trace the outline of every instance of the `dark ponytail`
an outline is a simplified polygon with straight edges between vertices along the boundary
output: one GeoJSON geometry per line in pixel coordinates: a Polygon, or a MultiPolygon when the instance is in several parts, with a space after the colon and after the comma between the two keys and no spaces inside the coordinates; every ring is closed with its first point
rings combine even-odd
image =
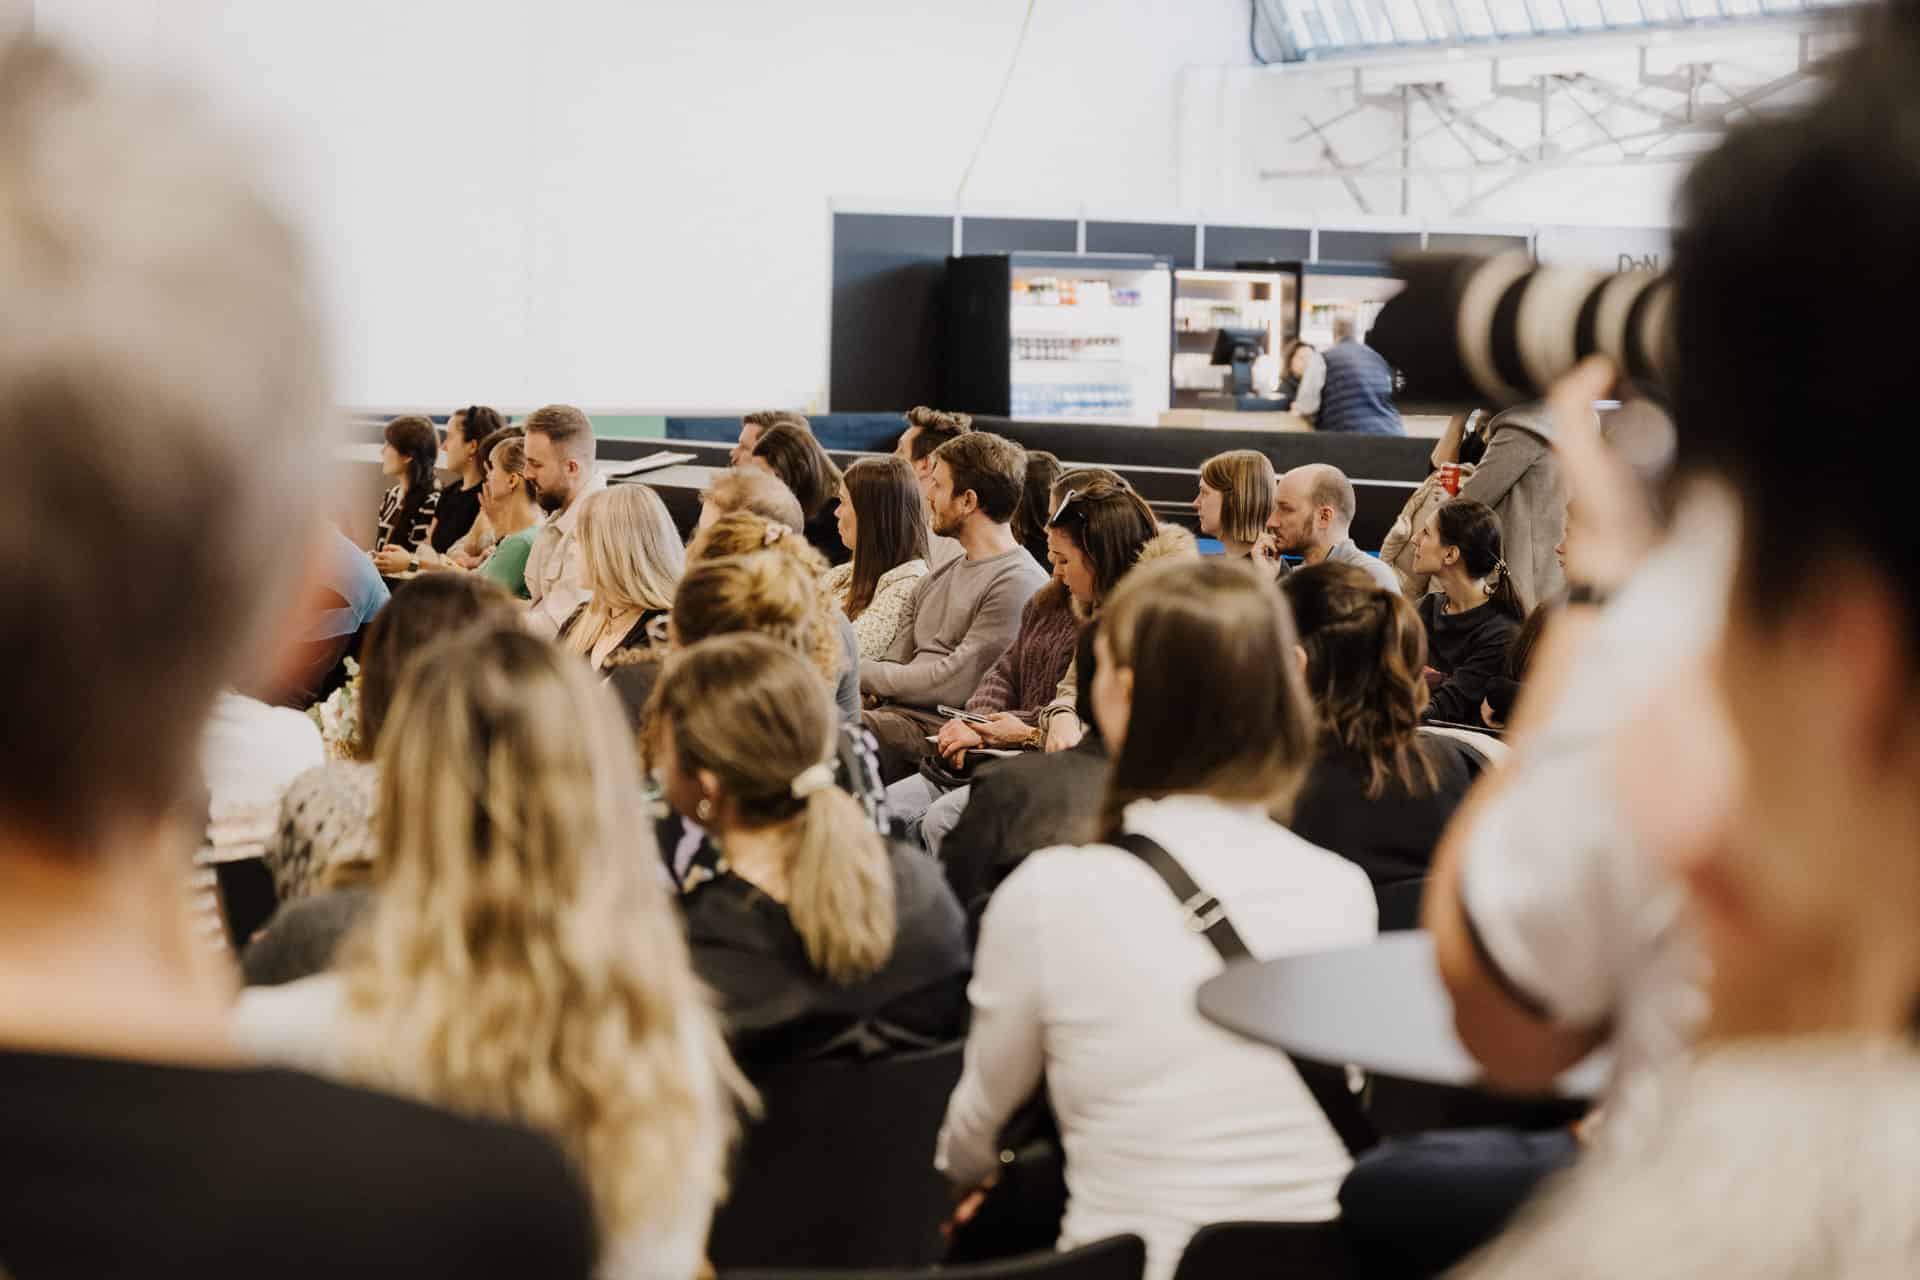
{"type": "Polygon", "coordinates": [[[1436,531],[1441,545],[1453,547],[1460,551],[1465,569],[1470,577],[1489,581],[1489,603],[1517,623],[1524,623],[1530,610],[1513,585],[1510,571],[1503,557],[1503,530],[1498,516],[1485,504],[1470,498],[1456,498],[1443,505],[1436,514],[1436,531]]]}

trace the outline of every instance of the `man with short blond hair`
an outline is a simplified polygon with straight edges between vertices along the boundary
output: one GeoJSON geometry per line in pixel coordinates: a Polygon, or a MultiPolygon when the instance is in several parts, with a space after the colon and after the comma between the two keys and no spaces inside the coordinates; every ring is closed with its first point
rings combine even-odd
{"type": "Polygon", "coordinates": [[[555,637],[573,612],[592,597],[585,576],[584,555],[577,534],[581,501],[607,486],[595,468],[596,443],[592,424],[586,413],[570,405],[554,404],[537,409],[525,418],[527,477],[534,490],[534,497],[547,516],[529,554],[525,577],[530,603],[529,624],[541,634],[555,637]]]}

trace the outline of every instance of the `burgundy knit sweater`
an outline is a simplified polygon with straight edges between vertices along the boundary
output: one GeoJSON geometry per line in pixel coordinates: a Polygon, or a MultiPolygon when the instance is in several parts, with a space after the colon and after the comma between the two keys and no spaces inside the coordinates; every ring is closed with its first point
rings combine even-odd
{"type": "Polygon", "coordinates": [[[1025,606],[1016,639],[984,677],[964,709],[985,716],[1009,710],[1031,724],[1040,708],[1052,700],[1073,656],[1080,623],[1071,606],[1071,596],[1057,580],[1040,589],[1025,606]]]}

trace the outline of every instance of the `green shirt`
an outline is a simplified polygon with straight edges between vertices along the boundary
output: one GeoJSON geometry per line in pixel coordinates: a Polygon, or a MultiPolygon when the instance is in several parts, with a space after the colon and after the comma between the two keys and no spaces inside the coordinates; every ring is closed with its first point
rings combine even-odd
{"type": "Polygon", "coordinates": [[[525,578],[525,571],[534,540],[541,526],[538,523],[498,541],[492,555],[477,572],[503,585],[523,600],[530,598],[525,578]]]}

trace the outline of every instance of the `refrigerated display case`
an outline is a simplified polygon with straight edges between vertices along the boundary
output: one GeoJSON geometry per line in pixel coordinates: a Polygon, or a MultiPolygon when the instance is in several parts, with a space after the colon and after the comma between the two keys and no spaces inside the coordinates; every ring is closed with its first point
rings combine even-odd
{"type": "Polygon", "coordinates": [[[1170,404],[1173,286],[1171,260],[1150,255],[1012,253],[948,258],[947,408],[1019,418],[1154,424],[1170,404]]]}
{"type": "Polygon", "coordinates": [[[1301,270],[1299,263],[1273,263],[1246,269],[1184,269],[1175,272],[1173,382],[1173,405],[1181,408],[1242,409],[1232,389],[1232,367],[1213,363],[1216,340],[1221,331],[1264,331],[1263,358],[1255,364],[1254,401],[1274,397],[1280,379],[1279,354],[1298,331],[1301,270]]]}

